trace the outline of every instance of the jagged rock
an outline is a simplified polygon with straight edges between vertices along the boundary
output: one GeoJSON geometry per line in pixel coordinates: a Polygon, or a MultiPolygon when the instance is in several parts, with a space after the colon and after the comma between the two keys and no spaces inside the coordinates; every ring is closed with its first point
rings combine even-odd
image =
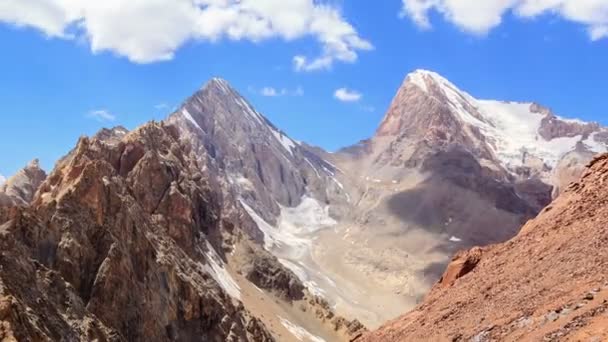
{"type": "Polygon", "coordinates": [[[214,188],[202,179],[197,182],[193,180],[193,169],[202,169],[170,133],[169,129],[153,122],[140,128],[118,141],[108,142],[104,139],[81,139],[76,149],[56,167],[29,208],[17,210],[0,229],[3,235],[0,275],[3,303],[10,303],[10,314],[3,314],[6,334],[24,340],[93,339],[110,340],[188,340],[233,341],[242,340],[269,341],[274,340],[262,323],[234,301],[206,269],[214,252],[207,250],[222,241],[215,240],[222,235],[221,210],[214,196],[221,196],[221,189],[214,188]],[[117,162],[122,154],[131,155],[125,145],[139,146],[145,152],[141,158],[124,157],[134,166],[122,167],[117,162]]]}
{"type": "Polygon", "coordinates": [[[28,205],[32,200],[36,192],[47,176],[44,170],[41,169],[38,160],[34,159],[25,167],[16,174],[8,179],[4,184],[0,184],[0,205],[7,205],[11,204],[18,205],[28,205]]]}
{"type": "Polygon", "coordinates": [[[477,247],[470,250],[461,252],[455,255],[451,262],[449,263],[443,276],[439,281],[439,284],[443,286],[451,286],[457,279],[461,278],[474,270],[474,269],[481,260],[483,253],[483,249],[477,247]]]}

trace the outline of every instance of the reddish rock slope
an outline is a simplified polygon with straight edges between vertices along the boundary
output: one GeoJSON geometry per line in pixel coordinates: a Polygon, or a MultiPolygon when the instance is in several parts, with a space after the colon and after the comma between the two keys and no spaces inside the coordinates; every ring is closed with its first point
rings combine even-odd
{"type": "Polygon", "coordinates": [[[527,223],[516,237],[505,243],[461,253],[455,257],[442,279],[420,305],[411,312],[364,337],[363,341],[608,341],[608,248],[608,195],[608,155],[604,155],[591,162],[580,181],[572,184],[554,203],[545,208],[537,218],[527,223]]]}

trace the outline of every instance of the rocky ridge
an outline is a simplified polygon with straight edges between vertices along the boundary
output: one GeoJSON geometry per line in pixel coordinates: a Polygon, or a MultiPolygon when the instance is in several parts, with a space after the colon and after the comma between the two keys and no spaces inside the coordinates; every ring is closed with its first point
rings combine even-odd
{"type": "MultiPolygon", "coordinates": [[[[20,340],[96,339],[108,341],[143,340],[274,341],[276,334],[241,302],[242,291],[232,272],[238,272],[287,303],[314,297],[304,287],[293,273],[282,266],[276,258],[258,246],[260,231],[235,198],[226,180],[209,160],[198,155],[191,145],[180,139],[179,126],[152,122],[129,133],[122,128],[103,130],[93,138],[82,138],[75,149],[62,159],[38,189],[30,204],[22,206],[6,205],[0,207],[0,232],[3,236],[0,258],[0,317],[1,323],[0,338],[20,340]],[[237,247],[247,251],[247,268],[229,266],[229,259],[237,247]]],[[[345,338],[364,329],[338,317],[327,307],[319,321],[326,321],[345,338]]],[[[323,306],[311,301],[310,308],[323,306]]]]}

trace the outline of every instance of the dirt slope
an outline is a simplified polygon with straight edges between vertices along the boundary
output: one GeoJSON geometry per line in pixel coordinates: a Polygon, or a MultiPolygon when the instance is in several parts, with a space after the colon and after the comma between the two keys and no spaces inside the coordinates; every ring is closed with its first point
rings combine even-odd
{"type": "Polygon", "coordinates": [[[421,304],[408,314],[385,325],[378,330],[365,336],[362,341],[592,341],[608,341],[608,251],[605,247],[608,239],[608,155],[603,155],[590,163],[581,180],[571,184],[563,194],[550,205],[535,219],[528,222],[516,237],[505,243],[459,253],[448,267],[444,275],[421,304]]]}

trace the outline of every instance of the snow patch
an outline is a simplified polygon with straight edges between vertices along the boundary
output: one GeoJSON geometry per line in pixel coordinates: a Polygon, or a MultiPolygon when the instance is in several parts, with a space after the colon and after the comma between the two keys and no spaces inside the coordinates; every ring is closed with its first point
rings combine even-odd
{"type": "Polygon", "coordinates": [[[202,252],[199,248],[199,252],[201,252],[205,255],[208,263],[202,266],[203,268],[230,296],[237,299],[241,300],[241,294],[239,286],[226,269],[223,262],[211,244],[207,241],[205,241],[208,252],[202,252]]]}
{"type": "Polygon", "coordinates": [[[281,263],[298,277],[311,293],[321,296],[326,292],[322,289],[329,287],[335,288],[336,284],[319,270],[312,257],[312,244],[314,240],[313,236],[315,232],[335,226],[337,222],[329,216],[329,206],[324,207],[315,199],[305,196],[297,207],[292,208],[281,206],[281,213],[278,219],[277,228],[269,224],[241,199],[241,204],[255,222],[264,235],[264,245],[265,249],[276,255],[281,263]]]}
{"type": "Polygon", "coordinates": [[[322,178],[321,177],[317,169],[308,158],[304,158],[304,159],[310,166],[314,171],[316,174],[318,178],[322,178]]]}
{"type": "Polygon", "coordinates": [[[495,153],[504,164],[509,167],[520,166],[523,162],[523,155],[527,153],[540,158],[549,166],[554,167],[563,155],[573,150],[582,138],[581,136],[559,138],[547,141],[538,134],[544,114],[530,112],[531,103],[518,103],[487,100],[480,100],[476,103],[480,112],[486,118],[487,122],[471,119],[470,123],[478,127],[488,137],[493,141],[495,148],[495,153]]]}
{"type": "Polygon", "coordinates": [[[292,155],[293,155],[293,151],[291,150],[296,147],[296,143],[291,139],[283,133],[276,130],[271,128],[272,133],[279,142],[283,147],[286,150],[292,155]]]}
{"type": "Polygon", "coordinates": [[[229,94],[230,92],[229,86],[228,82],[223,79],[219,78],[213,78],[212,81],[216,83],[221,89],[224,93],[229,94]]]}
{"type": "Polygon", "coordinates": [[[425,78],[425,74],[421,72],[415,72],[410,74],[409,74],[406,80],[414,84],[419,87],[422,91],[427,92],[428,90],[425,78]]]}
{"type": "Polygon", "coordinates": [[[202,131],[203,131],[201,127],[199,125],[194,119],[187,109],[183,108],[181,112],[181,113],[184,117],[186,119],[191,123],[197,128],[202,131]]]}
{"type": "Polygon", "coordinates": [[[322,207],[318,201],[310,197],[305,196],[297,207],[292,208],[286,207],[281,207],[281,213],[279,225],[280,229],[285,229],[296,234],[304,232],[307,233],[312,233],[319,230],[330,227],[338,223],[329,216],[329,206],[322,207]]]}
{"type": "Polygon", "coordinates": [[[463,240],[455,236],[451,236],[449,240],[449,241],[454,242],[460,242],[463,240]]]}
{"type": "Polygon", "coordinates": [[[280,319],[281,324],[295,337],[300,341],[315,342],[325,342],[325,340],[318,336],[312,334],[302,327],[297,325],[286,319],[280,316],[276,316],[280,319]]]}

